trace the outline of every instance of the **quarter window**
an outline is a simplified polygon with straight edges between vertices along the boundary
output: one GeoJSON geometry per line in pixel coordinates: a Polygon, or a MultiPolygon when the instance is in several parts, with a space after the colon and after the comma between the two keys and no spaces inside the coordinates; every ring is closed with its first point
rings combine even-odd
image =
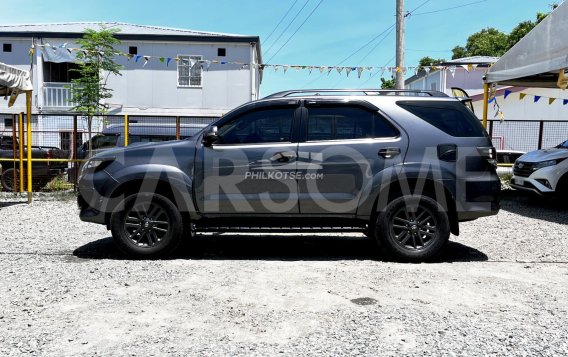
{"type": "Polygon", "coordinates": [[[413,114],[431,125],[448,134],[455,137],[486,137],[487,133],[473,113],[463,104],[457,101],[398,101],[398,106],[413,114]]]}
{"type": "Polygon", "coordinates": [[[202,56],[179,55],[178,58],[177,68],[178,72],[178,86],[183,87],[202,87],[202,67],[200,61],[202,60],[202,56]]]}
{"type": "Polygon", "coordinates": [[[390,124],[383,118],[376,113],[355,107],[314,107],[309,109],[308,124],[308,132],[307,141],[332,140],[353,139],[387,137],[393,137],[397,136],[396,132],[390,124]]]}
{"type": "Polygon", "coordinates": [[[290,142],[292,123],[294,108],[281,108],[279,109],[273,109],[259,110],[244,114],[224,124],[218,128],[218,144],[246,144],[276,142],[290,142]]]}

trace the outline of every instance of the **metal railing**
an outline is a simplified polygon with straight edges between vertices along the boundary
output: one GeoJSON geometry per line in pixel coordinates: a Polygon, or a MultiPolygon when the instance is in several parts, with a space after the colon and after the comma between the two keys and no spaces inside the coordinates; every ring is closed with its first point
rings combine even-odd
{"type": "Polygon", "coordinates": [[[72,98],[72,83],[45,82],[44,84],[42,93],[43,97],[43,108],[53,110],[70,108],[74,106],[71,100],[72,98]]]}
{"type": "MultiPolygon", "coordinates": [[[[149,141],[180,140],[192,135],[217,118],[207,117],[107,115],[93,118],[90,135],[86,118],[77,115],[67,114],[36,114],[32,115],[31,143],[35,157],[32,158],[32,191],[44,190],[48,182],[56,178],[68,181],[68,188],[76,188],[77,175],[79,166],[89,155],[87,150],[89,141],[97,140],[97,136],[112,135],[117,136],[115,146],[125,146],[139,142],[149,141]],[[126,127],[129,134],[124,136],[126,127]],[[37,152],[44,153],[38,158],[37,152]]],[[[0,114],[0,139],[8,137],[9,147],[1,146],[0,164],[4,168],[1,176],[4,180],[4,191],[8,188],[14,192],[23,192],[26,185],[26,129],[21,120],[22,115],[0,114]],[[5,126],[6,121],[12,123],[10,127],[5,126]],[[9,187],[5,184],[8,179],[9,187]]],[[[94,146],[93,154],[110,147],[98,147],[94,146]]]]}

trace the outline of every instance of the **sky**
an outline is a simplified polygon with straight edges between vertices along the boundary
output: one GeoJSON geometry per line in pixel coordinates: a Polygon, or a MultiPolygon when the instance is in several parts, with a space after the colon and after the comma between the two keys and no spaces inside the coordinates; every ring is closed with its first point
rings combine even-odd
{"type": "MultiPolygon", "coordinates": [[[[150,0],[20,0],[2,8],[0,24],[26,24],[89,21],[118,22],[260,36],[264,63],[288,65],[327,66],[395,66],[395,32],[388,29],[395,23],[396,0],[218,0],[200,1],[150,0]]],[[[451,49],[458,45],[464,46],[468,36],[484,28],[493,27],[507,33],[522,21],[535,19],[537,12],[549,12],[551,3],[562,0],[404,0],[405,10],[410,12],[405,24],[405,66],[417,66],[419,59],[425,56],[436,58],[452,59],[451,49]]],[[[371,76],[365,72],[359,79],[354,71],[348,76],[334,72],[321,74],[317,71],[293,70],[275,72],[270,69],[265,71],[261,89],[261,96],[288,89],[309,88],[375,88],[380,86],[381,73],[377,71],[371,76]]],[[[390,78],[389,73],[382,73],[383,78],[390,78]]]]}

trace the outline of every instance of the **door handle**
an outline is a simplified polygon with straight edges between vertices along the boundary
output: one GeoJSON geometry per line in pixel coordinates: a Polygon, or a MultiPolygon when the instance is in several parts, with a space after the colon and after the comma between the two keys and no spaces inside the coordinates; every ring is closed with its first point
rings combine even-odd
{"type": "Polygon", "coordinates": [[[400,154],[401,153],[400,148],[393,147],[391,148],[387,148],[381,149],[378,151],[378,155],[388,159],[400,154]]]}
{"type": "Polygon", "coordinates": [[[270,158],[270,161],[276,161],[282,163],[288,162],[292,159],[296,158],[296,153],[294,152],[279,152],[275,154],[270,158]]]}

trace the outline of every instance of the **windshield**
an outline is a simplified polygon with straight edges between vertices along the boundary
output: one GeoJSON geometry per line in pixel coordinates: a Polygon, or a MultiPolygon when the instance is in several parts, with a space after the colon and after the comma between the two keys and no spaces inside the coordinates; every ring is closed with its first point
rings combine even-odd
{"type": "Polygon", "coordinates": [[[566,141],[558,145],[556,148],[563,148],[568,149],[568,140],[566,140],[566,141]]]}

